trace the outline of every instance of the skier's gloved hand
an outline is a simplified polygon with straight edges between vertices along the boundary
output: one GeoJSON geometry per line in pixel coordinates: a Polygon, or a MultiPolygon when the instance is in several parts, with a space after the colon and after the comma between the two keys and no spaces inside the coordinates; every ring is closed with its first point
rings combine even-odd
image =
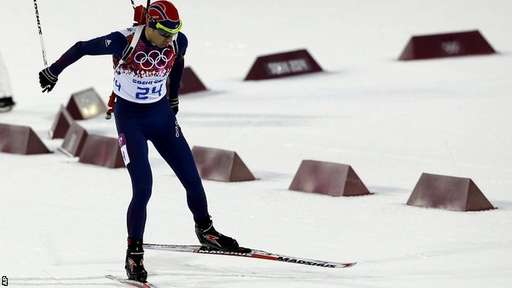
{"type": "Polygon", "coordinates": [[[170,97],[170,106],[176,116],[177,112],[178,114],[179,108],[179,100],[178,96],[174,97],[170,97]]]}
{"type": "Polygon", "coordinates": [[[47,67],[39,72],[39,80],[41,88],[43,88],[42,92],[49,92],[53,89],[56,84],[58,80],[58,77],[53,74],[49,68],[50,67],[47,67]]]}

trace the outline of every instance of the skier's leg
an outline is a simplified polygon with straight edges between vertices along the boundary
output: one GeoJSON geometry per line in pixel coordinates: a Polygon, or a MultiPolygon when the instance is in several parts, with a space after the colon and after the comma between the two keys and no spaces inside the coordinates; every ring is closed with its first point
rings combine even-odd
{"type": "Polygon", "coordinates": [[[161,128],[161,132],[150,139],[159,153],[173,170],[180,181],[186,190],[187,202],[189,208],[193,215],[195,222],[203,222],[210,219],[208,211],[206,195],[189,146],[178,125],[174,117],[172,117],[171,122],[161,128]]]}
{"type": "Polygon", "coordinates": [[[187,199],[188,205],[194,216],[195,224],[195,232],[201,244],[210,248],[235,251],[239,251],[239,246],[236,240],[217,232],[213,226],[212,222],[208,213],[206,197],[202,183],[189,146],[173,114],[169,111],[159,123],[163,123],[158,130],[153,131],[151,140],[157,150],[171,167],[185,188],[187,193],[187,199]]]}
{"type": "Polygon", "coordinates": [[[133,239],[137,239],[142,240],[144,232],[147,212],[146,213],[146,208],[152,193],[152,175],[148,157],[148,148],[146,139],[139,133],[128,133],[119,135],[126,138],[126,148],[130,162],[126,165],[130,176],[132,187],[132,198],[127,211],[127,220],[128,236],[133,239]]]}
{"type": "Polygon", "coordinates": [[[120,101],[126,105],[131,105],[126,103],[121,100],[117,103],[115,117],[119,137],[124,146],[122,147],[128,156],[124,161],[130,176],[132,187],[132,198],[127,211],[127,219],[128,237],[137,240],[142,240],[146,221],[146,207],[152,192],[152,176],[150,164],[148,158],[148,149],[147,140],[141,128],[141,124],[137,119],[137,117],[129,113],[125,113],[123,104],[119,104],[120,101]]]}
{"type": "Polygon", "coordinates": [[[152,177],[151,170],[148,158],[148,150],[147,141],[141,128],[141,122],[136,115],[129,113],[130,104],[119,100],[116,106],[115,118],[121,147],[124,151],[124,158],[125,164],[129,173],[132,185],[132,198],[127,211],[128,247],[126,252],[125,267],[128,279],[144,282],[147,278],[147,274],[143,262],[144,252],[142,244],[146,218],[146,207],[151,195],[152,183],[152,177]]]}

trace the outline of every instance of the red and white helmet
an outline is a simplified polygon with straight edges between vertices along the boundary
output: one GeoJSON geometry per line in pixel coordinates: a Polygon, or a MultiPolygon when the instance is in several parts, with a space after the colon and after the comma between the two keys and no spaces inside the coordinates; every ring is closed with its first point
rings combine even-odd
{"type": "Polygon", "coordinates": [[[178,10],[176,8],[170,1],[164,0],[159,0],[150,4],[147,14],[149,19],[149,23],[150,27],[171,34],[176,34],[181,30],[182,26],[182,22],[179,16],[178,10]]]}

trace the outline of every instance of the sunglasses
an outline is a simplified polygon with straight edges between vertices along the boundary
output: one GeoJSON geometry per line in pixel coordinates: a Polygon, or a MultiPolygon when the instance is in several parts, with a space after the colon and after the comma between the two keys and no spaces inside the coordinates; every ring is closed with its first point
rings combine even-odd
{"type": "Polygon", "coordinates": [[[159,33],[159,35],[165,38],[174,38],[182,28],[182,23],[180,20],[180,22],[176,28],[172,29],[167,27],[163,25],[159,22],[156,22],[154,29],[159,33]]]}

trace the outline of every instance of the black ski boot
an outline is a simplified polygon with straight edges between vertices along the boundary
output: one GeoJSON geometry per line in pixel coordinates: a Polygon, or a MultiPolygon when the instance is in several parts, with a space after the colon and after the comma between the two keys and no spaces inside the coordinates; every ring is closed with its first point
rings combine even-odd
{"type": "Polygon", "coordinates": [[[9,96],[10,97],[6,97],[0,98],[0,112],[9,112],[14,107],[15,103],[13,100],[13,98],[9,96]]]}
{"type": "Polygon", "coordinates": [[[204,247],[208,249],[228,251],[239,251],[240,248],[236,240],[220,233],[216,231],[211,220],[207,219],[209,220],[202,223],[196,223],[195,227],[195,231],[200,243],[204,247]]]}
{"type": "Polygon", "coordinates": [[[126,273],[129,280],[134,280],[140,282],[146,282],[147,276],[147,272],[144,267],[143,260],[144,255],[143,244],[142,240],[135,240],[128,237],[128,247],[126,255],[125,266],[126,273]]]}

